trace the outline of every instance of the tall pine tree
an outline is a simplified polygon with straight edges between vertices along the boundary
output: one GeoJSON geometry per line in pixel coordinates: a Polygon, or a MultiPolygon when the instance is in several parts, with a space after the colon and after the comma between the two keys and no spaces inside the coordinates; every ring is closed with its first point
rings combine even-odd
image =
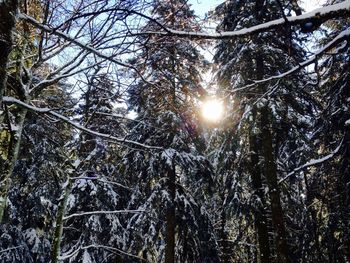
{"type": "MultiPolygon", "coordinates": [[[[203,91],[200,83],[201,67],[205,66],[204,60],[193,43],[188,40],[180,40],[174,37],[153,36],[146,38],[140,38],[144,45],[141,52],[135,60],[140,66],[141,71],[149,75],[148,79],[153,85],[140,81],[129,91],[130,97],[130,105],[138,114],[135,123],[132,127],[132,134],[131,138],[140,142],[159,146],[164,149],[160,152],[130,151],[126,158],[126,169],[128,173],[132,174],[138,184],[139,192],[135,194],[130,207],[140,207],[146,210],[145,214],[135,215],[130,222],[130,243],[134,253],[141,253],[145,259],[158,262],[163,261],[168,263],[177,261],[186,262],[215,262],[217,258],[217,245],[213,236],[210,218],[203,206],[203,199],[210,194],[208,184],[212,179],[212,169],[210,164],[200,153],[201,140],[196,122],[197,121],[196,104],[203,91]],[[139,231],[140,235],[135,241],[135,231],[139,231]]],[[[161,0],[152,2],[151,16],[158,22],[148,21],[143,30],[148,31],[160,30],[159,23],[174,29],[187,30],[198,30],[199,26],[195,21],[194,15],[186,1],[161,0]]]]}

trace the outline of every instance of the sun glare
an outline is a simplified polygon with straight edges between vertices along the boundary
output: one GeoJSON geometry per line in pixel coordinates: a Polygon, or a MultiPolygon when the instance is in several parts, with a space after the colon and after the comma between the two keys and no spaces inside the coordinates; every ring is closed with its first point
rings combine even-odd
{"type": "Polygon", "coordinates": [[[222,118],[224,111],[224,107],[222,102],[216,99],[210,99],[212,100],[208,100],[203,103],[201,108],[201,112],[204,119],[210,122],[217,122],[222,118]]]}

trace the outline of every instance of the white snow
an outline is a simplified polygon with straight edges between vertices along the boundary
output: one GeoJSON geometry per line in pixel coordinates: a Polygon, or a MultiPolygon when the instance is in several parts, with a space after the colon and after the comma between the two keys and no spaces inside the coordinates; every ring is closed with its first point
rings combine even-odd
{"type": "Polygon", "coordinates": [[[343,143],[344,139],[342,139],[340,143],[334,151],[333,151],[329,154],[323,157],[317,159],[313,159],[302,165],[296,168],[286,176],[279,181],[279,183],[281,183],[297,172],[309,167],[319,164],[320,164],[334,157],[335,154],[337,154],[341,147],[343,143]]]}
{"type": "Polygon", "coordinates": [[[301,6],[308,12],[320,7],[327,2],[324,0],[304,0],[303,2],[302,0],[301,6]]]}
{"type": "Polygon", "coordinates": [[[112,211],[96,211],[84,212],[72,214],[64,217],[63,220],[67,220],[74,217],[86,216],[88,215],[105,214],[115,214],[132,213],[138,213],[145,212],[145,210],[116,210],[112,211]]]}
{"type": "Polygon", "coordinates": [[[31,247],[31,249],[33,252],[37,252],[39,248],[40,239],[38,237],[35,229],[34,228],[30,228],[30,229],[25,230],[24,235],[27,242],[31,247]]]}
{"type": "Polygon", "coordinates": [[[82,261],[84,263],[91,263],[93,262],[90,256],[90,255],[86,249],[83,254],[82,261]]]}
{"type": "Polygon", "coordinates": [[[177,152],[177,151],[171,148],[167,149],[162,152],[161,158],[165,160],[167,165],[172,166],[174,157],[176,156],[177,152]]]}
{"type": "MultiPolygon", "coordinates": [[[[287,22],[284,17],[279,19],[273,20],[262,24],[234,31],[230,31],[214,33],[191,32],[187,31],[183,31],[175,30],[164,27],[165,31],[161,32],[145,32],[148,34],[157,34],[166,35],[171,34],[179,36],[190,37],[205,38],[210,39],[231,38],[235,37],[242,36],[256,32],[261,32],[283,24],[287,22]]],[[[319,17],[327,15],[333,13],[343,11],[350,11],[350,0],[346,0],[346,1],[336,4],[318,8],[310,12],[305,13],[299,16],[292,16],[287,18],[290,24],[296,24],[309,19],[316,16],[319,17]]]]}
{"type": "Polygon", "coordinates": [[[73,165],[76,169],[78,167],[81,162],[78,158],[77,160],[74,161],[73,165]]]}
{"type": "Polygon", "coordinates": [[[69,209],[74,207],[76,202],[76,199],[74,195],[72,194],[71,193],[68,197],[67,204],[67,208],[69,209]]]}
{"type": "Polygon", "coordinates": [[[40,113],[52,115],[54,117],[73,126],[73,127],[92,135],[123,144],[128,144],[139,147],[148,149],[161,150],[162,148],[163,147],[152,146],[141,143],[134,141],[128,140],[123,138],[119,138],[111,135],[98,132],[94,131],[83,126],[71,120],[67,117],[60,114],[54,111],[49,108],[42,108],[33,106],[26,103],[13,97],[5,96],[3,98],[3,102],[11,104],[11,103],[16,104],[25,108],[31,111],[37,112],[40,113]]]}

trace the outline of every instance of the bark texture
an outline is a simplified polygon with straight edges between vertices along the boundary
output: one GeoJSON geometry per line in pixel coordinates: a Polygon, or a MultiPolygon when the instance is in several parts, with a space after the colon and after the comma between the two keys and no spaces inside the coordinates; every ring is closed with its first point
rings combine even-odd
{"type": "Polygon", "coordinates": [[[52,263],[56,263],[59,262],[60,248],[63,230],[63,218],[65,214],[67,205],[68,198],[71,191],[72,185],[71,180],[67,179],[66,186],[64,190],[64,194],[59,206],[56,219],[56,227],[53,240],[53,247],[52,251],[51,256],[52,263]]]}
{"type": "MultiPolygon", "coordinates": [[[[261,139],[262,153],[264,161],[264,172],[268,187],[271,207],[271,214],[275,235],[277,262],[282,263],[289,263],[288,248],[286,238],[286,232],[283,217],[283,213],[280,200],[280,194],[278,186],[277,173],[277,168],[274,153],[273,140],[271,130],[271,126],[268,103],[267,103],[259,109],[260,116],[261,120],[260,125],[261,139]]],[[[256,76],[259,81],[265,77],[265,67],[263,55],[259,53],[256,56],[256,76]]],[[[261,0],[256,0],[255,13],[258,23],[263,23],[265,1],[261,0]]],[[[256,42],[258,46],[263,45],[262,41],[257,34],[256,42]]],[[[260,86],[261,91],[265,92],[266,87],[260,86]]],[[[267,227],[266,222],[265,223],[265,227],[267,227]]],[[[262,250],[265,247],[261,247],[262,250]]]]}
{"type": "Polygon", "coordinates": [[[252,183],[255,194],[258,199],[260,203],[255,214],[255,225],[257,230],[259,249],[259,255],[261,263],[270,263],[270,249],[268,231],[266,214],[265,207],[265,198],[263,190],[261,170],[259,166],[259,146],[257,141],[257,137],[252,130],[250,132],[249,140],[250,148],[250,171],[252,179],[252,183]]]}
{"type": "Polygon", "coordinates": [[[11,186],[11,179],[19,154],[22,132],[24,127],[24,123],[26,118],[27,113],[27,109],[22,108],[18,114],[18,120],[13,127],[16,130],[11,131],[11,137],[7,160],[4,166],[5,168],[0,173],[0,224],[3,220],[5,211],[8,192],[11,186]]]}
{"type": "Polygon", "coordinates": [[[268,185],[271,205],[272,220],[275,231],[275,237],[277,257],[277,262],[282,263],[286,263],[290,262],[288,255],[288,248],[286,238],[286,233],[283,216],[283,212],[280,200],[280,193],[278,185],[277,174],[277,169],[274,154],[273,147],[273,143],[270,125],[269,114],[270,113],[268,105],[264,105],[261,110],[261,119],[262,141],[262,145],[265,164],[265,174],[268,185]]]}

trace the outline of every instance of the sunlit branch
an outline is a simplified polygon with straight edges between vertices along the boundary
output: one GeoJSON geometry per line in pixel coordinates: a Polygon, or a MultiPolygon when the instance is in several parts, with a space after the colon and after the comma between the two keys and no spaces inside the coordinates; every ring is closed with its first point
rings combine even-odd
{"type": "MultiPolygon", "coordinates": [[[[232,39],[246,36],[268,31],[274,29],[284,26],[288,23],[288,25],[294,26],[303,24],[310,21],[310,19],[316,19],[324,22],[331,19],[335,18],[348,17],[350,14],[350,0],[345,1],[337,4],[331,5],[316,9],[312,11],[299,16],[295,16],[287,17],[287,20],[283,18],[278,19],[254,26],[233,31],[220,32],[216,33],[195,32],[185,31],[181,31],[168,28],[163,25],[162,27],[164,31],[151,31],[136,33],[139,35],[158,35],[183,37],[187,38],[214,39],[232,39]]],[[[153,21],[155,19],[147,18],[153,21]]]]}

